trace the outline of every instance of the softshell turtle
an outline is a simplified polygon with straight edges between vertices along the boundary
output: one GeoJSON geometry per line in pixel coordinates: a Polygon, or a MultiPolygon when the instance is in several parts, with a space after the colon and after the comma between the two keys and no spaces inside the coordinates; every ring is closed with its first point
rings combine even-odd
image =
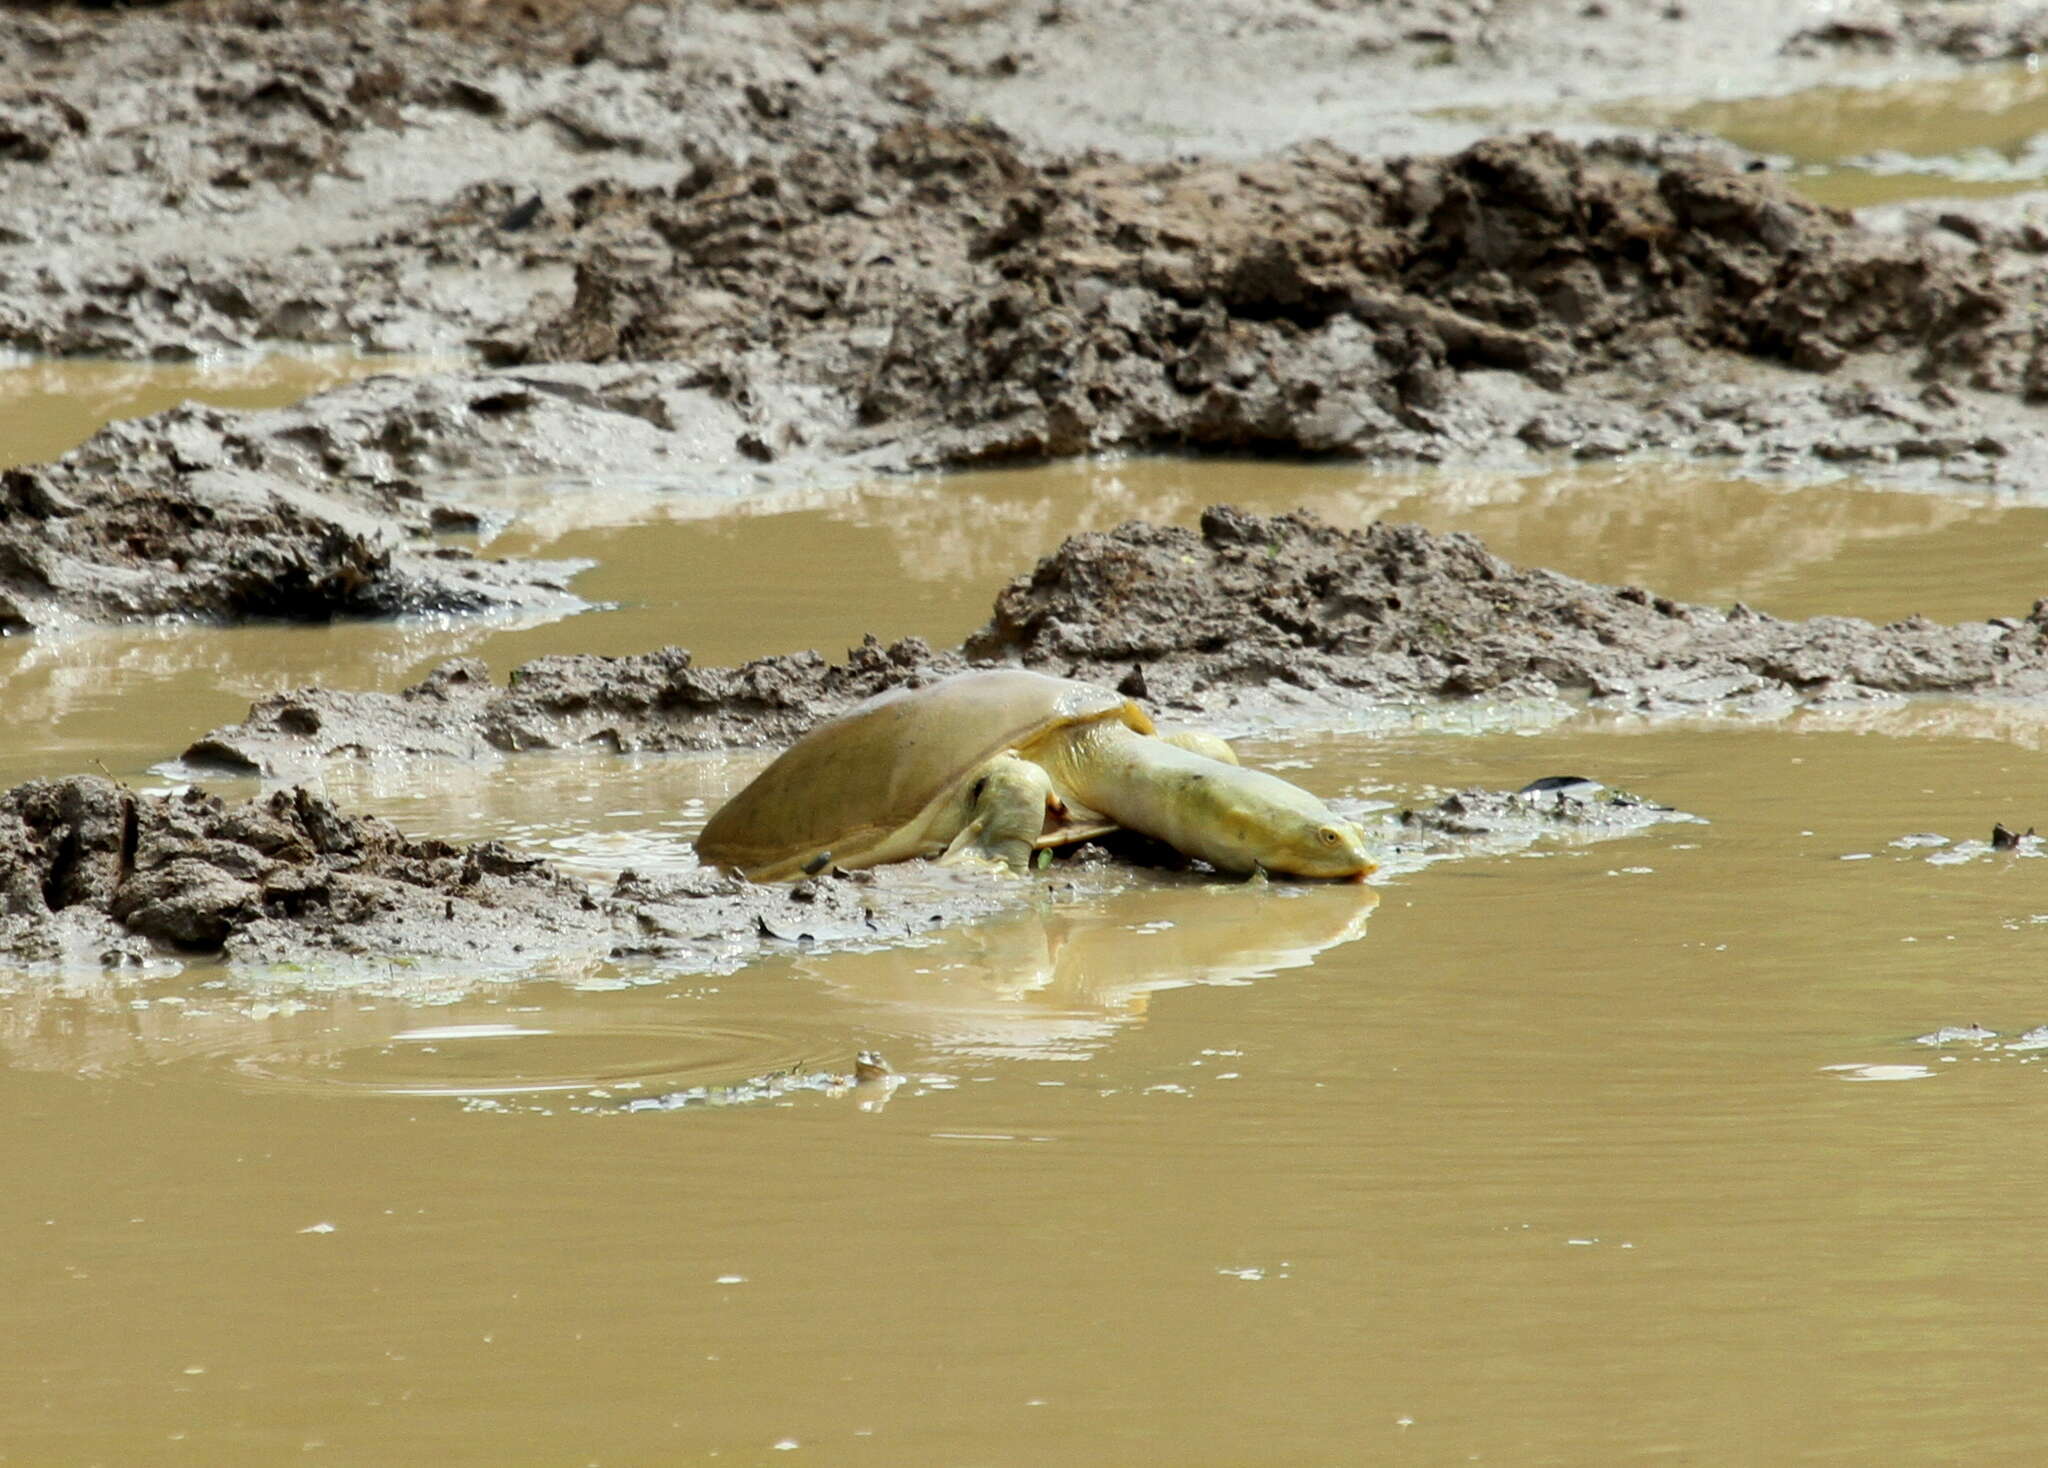
{"type": "Polygon", "coordinates": [[[1239,767],[1221,743],[1203,735],[1162,738],[1137,704],[1107,689],[1019,669],[961,673],[922,688],[887,692],[808,732],[711,818],[696,844],[701,859],[763,881],[786,880],[831,864],[848,870],[918,857],[997,862],[1023,871],[1034,849],[1074,842],[1124,826],[1225,871],[1358,880],[1374,870],[1357,826],[1338,817],[1313,795],[1275,776],[1239,767]]]}

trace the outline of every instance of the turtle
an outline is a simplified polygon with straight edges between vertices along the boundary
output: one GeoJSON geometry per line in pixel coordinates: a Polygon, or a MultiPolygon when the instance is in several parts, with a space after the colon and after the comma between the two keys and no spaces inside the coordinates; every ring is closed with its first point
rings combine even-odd
{"type": "Polygon", "coordinates": [[[1308,792],[1274,775],[1241,767],[1222,741],[1201,733],[1161,736],[1140,706],[1120,693],[1082,682],[1014,668],[962,672],[920,687],[885,692],[806,733],[710,818],[696,844],[700,860],[764,882],[796,879],[831,866],[851,870],[919,857],[1027,870],[1035,850],[1076,842],[1122,828],[1145,834],[1225,872],[1361,880],[1374,870],[1360,830],[1308,792]]]}

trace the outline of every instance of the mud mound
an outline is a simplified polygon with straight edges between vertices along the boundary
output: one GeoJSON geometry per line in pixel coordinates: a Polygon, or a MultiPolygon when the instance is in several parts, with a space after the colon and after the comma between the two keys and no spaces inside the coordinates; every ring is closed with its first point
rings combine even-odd
{"type": "MultiPolygon", "coordinates": [[[[407,838],[382,820],[347,814],[299,787],[235,805],[193,790],[174,798],[140,795],[104,778],[76,777],[0,791],[0,964],[75,971],[139,964],[164,955],[216,955],[251,965],[293,965],[318,977],[367,972],[385,978],[424,962],[443,977],[578,973],[606,960],[652,963],[672,972],[723,972],[778,951],[914,942],[937,926],[1041,902],[1051,893],[1113,890],[1123,878],[1099,848],[1028,879],[1003,879],[916,862],[765,887],[707,870],[666,878],[623,872],[608,889],[591,887],[495,841],[469,845],[407,838]]],[[[1542,842],[1605,841],[1683,815],[1643,803],[1468,790],[1374,828],[1375,839],[1395,864],[1499,852],[1542,842]]]]}
{"type": "Polygon", "coordinates": [[[1265,518],[1220,506],[1205,513],[1199,531],[1141,523],[1074,537],[999,594],[991,621],[958,652],[936,652],[916,637],[885,647],[871,637],[836,665],[811,652],[731,668],[700,668],[679,648],[625,658],[558,656],[520,666],[500,690],[479,661],[455,662],[400,695],[307,688],[267,697],[240,724],[213,731],[184,751],[191,765],[282,777],[314,770],[323,759],[409,755],[461,758],[530,749],[665,751],[779,745],[864,698],[978,665],[1017,663],[1101,683],[1188,712],[1267,707],[1314,720],[1373,703],[1433,699],[1583,696],[1603,705],[1649,711],[1714,709],[1755,712],[1918,694],[2048,694],[2048,602],[2023,617],[1946,627],[1921,618],[1882,627],[1850,617],[1784,621],[1737,604],[1727,609],[1681,604],[1636,587],[1610,588],[1501,561],[1470,536],[1384,523],[1349,532],[1300,514],[1265,518]]]}
{"type": "Polygon", "coordinates": [[[591,888],[497,842],[467,845],[408,839],[382,820],[346,814],[305,789],[280,790],[261,800],[232,804],[196,791],[174,798],[144,796],[101,778],[23,784],[0,795],[0,953],[16,964],[89,966],[138,962],[155,953],[219,954],[242,962],[311,964],[324,971],[356,961],[475,963],[499,974],[627,957],[656,958],[690,970],[729,968],[777,947],[900,940],[1020,899],[1005,884],[834,878],[788,887],[760,887],[707,871],[664,880],[623,873],[608,892],[591,888]]]}
{"type": "Polygon", "coordinates": [[[2026,617],[1948,627],[1920,618],[1883,627],[1843,616],[1786,622],[1738,605],[1725,610],[1679,603],[1638,588],[1605,588],[1544,570],[1520,569],[1490,554],[1474,537],[1381,523],[1361,532],[1336,529],[1306,515],[1259,517],[1224,507],[1205,512],[1199,531],[1132,523],[1108,533],[1076,536],[999,594],[993,620],[964,648],[969,657],[1021,661],[1110,681],[1136,667],[1155,696],[1212,704],[1226,690],[1281,685],[1380,699],[1585,694],[1603,702],[1649,710],[1714,705],[1760,708],[1919,693],[2036,692],[2048,687],[2048,603],[2026,617]]]}
{"type": "Polygon", "coordinates": [[[1996,270],[1992,258],[1861,231],[1847,216],[1799,200],[1776,182],[1703,159],[1581,148],[1544,136],[1489,140],[1451,158],[1363,159],[1321,144],[1252,162],[1131,163],[1090,157],[1035,163],[990,126],[916,122],[891,129],[866,150],[814,147],[773,163],[699,170],[669,191],[614,197],[589,216],[573,307],[510,352],[565,359],[689,360],[758,413],[751,448],[762,459],[828,438],[845,448],[900,443],[913,463],[954,464],[1120,448],[1198,448],[1431,457],[1517,434],[1545,449],[1569,445],[1588,431],[1543,416],[1561,388],[1608,373],[1596,392],[1636,409],[1613,453],[1648,443],[1726,449],[1729,402],[1684,399],[1707,358],[1725,354],[1825,373],[1860,355],[1905,356],[1913,375],[2011,395],[2044,391],[2041,302],[2048,270],[1996,270]]]}
{"type": "Polygon", "coordinates": [[[269,924],[322,922],[340,943],[356,923],[404,926],[410,918],[429,953],[460,940],[455,903],[473,928],[485,909],[582,910],[581,903],[563,903],[562,881],[496,844],[464,849],[440,842],[411,843],[380,820],[350,817],[303,790],[281,791],[262,802],[232,806],[194,791],[175,799],[141,797],[105,779],[78,777],[23,785],[0,797],[0,892],[9,924],[33,931],[41,921],[77,908],[101,916],[121,935],[133,935],[187,951],[215,952],[269,924]]]}
{"type": "MultiPolygon", "coordinates": [[[[72,622],[154,618],[236,621],[255,618],[321,622],[339,617],[550,607],[564,611],[580,604],[565,586],[572,564],[494,562],[392,536],[386,524],[333,499],[266,476],[225,468],[178,476],[164,485],[25,469],[0,473],[0,634],[72,622]]],[[[428,528],[422,514],[414,527],[422,537],[428,528]]]]}
{"type": "Polygon", "coordinates": [[[819,721],[883,690],[921,683],[967,666],[957,654],[936,654],[922,639],[908,638],[886,647],[871,637],[836,665],[813,652],[758,660],[736,668],[697,668],[686,650],[669,648],[627,658],[567,655],[534,660],[515,669],[505,690],[493,687],[486,666],[475,659],[450,663],[399,695],[304,688],[270,696],[254,706],[246,722],[209,733],[184,752],[194,767],[276,775],[286,770],[311,771],[325,758],[393,755],[462,758],[536,749],[596,749],[620,752],[696,750],[784,744],[819,721]]]}
{"type": "Polygon", "coordinates": [[[584,467],[597,454],[617,472],[653,475],[670,467],[675,444],[732,428],[709,399],[630,369],[565,367],[545,370],[372,377],[280,410],[228,411],[189,404],[145,419],[114,422],[56,463],[0,474],[0,624],[13,630],[71,619],[101,621],[154,617],[323,619],[430,611],[569,608],[580,605],[566,587],[580,563],[488,560],[431,541],[437,531],[476,528],[480,513],[447,498],[430,498],[426,485],[449,477],[529,474],[584,467]]]}

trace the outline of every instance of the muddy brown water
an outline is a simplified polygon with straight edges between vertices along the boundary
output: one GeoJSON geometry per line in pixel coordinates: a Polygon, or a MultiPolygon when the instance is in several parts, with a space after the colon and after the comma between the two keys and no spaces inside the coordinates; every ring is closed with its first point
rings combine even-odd
{"type": "Polygon", "coordinates": [[[2048,173],[2048,77],[2036,61],[1971,69],[1949,76],[1818,87],[1786,94],[1704,101],[1652,99],[1598,110],[1604,118],[1638,125],[1683,127],[1786,161],[1793,186],[1823,203],[1850,208],[1935,196],[1976,197],[2039,189],[2048,173]]]}
{"type": "MultiPolygon", "coordinates": [[[[2032,1244],[2048,1193],[2028,1142],[2048,1117],[2037,1052],[1916,1046],[1938,1024],[1983,1021],[2011,1037],[2048,1019],[2037,954],[2048,911],[2035,860],[1898,840],[2041,822],[2037,715],[1931,704],[1761,723],[1617,720],[1307,730],[1246,740],[1244,752],[1357,811],[1461,786],[1584,772],[1708,817],[1624,840],[1403,869],[1371,890],[1156,882],[937,934],[922,948],[776,959],[718,979],[609,967],[525,981],[399,966],[367,983],[301,973],[0,978],[0,1297],[9,1301],[0,1462],[1049,1463],[2024,1461],[2042,1439],[2032,1244]],[[845,1069],[862,1046],[882,1049],[904,1080],[892,1088],[634,1113],[624,1101],[772,1073],[845,1069]]],[[[1071,529],[1141,515],[1186,522],[1211,500],[1474,530],[1510,559],[1778,612],[1958,617],[2023,612],[2047,582],[2048,509],[2013,502],[1725,483],[1695,471],[1612,469],[1522,479],[1139,460],[732,503],[574,490],[492,543],[597,556],[580,589],[619,607],[529,629],[469,624],[105,632],[0,643],[0,783],[102,765],[132,780],[268,688],[304,680],[394,688],[444,657],[692,645],[707,661],[912,631],[950,642],[981,619],[994,587],[1071,529]]],[[[740,756],[335,770],[328,789],[420,833],[499,836],[593,872],[687,860],[687,836],[757,761],[740,756]]]]}
{"type": "Polygon", "coordinates": [[[1948,79],[1903,81],[1881,86],[1822,88],[1781,97],[1695,104],[1672,119],[1683,126],[1791,160],[1793,183],[1820,201],[1844,207],[1896,202],[1927,195],[1977,196],[2040,188],[2048,165],[2048,78],[2035,63],[1968,72],[1948,79]]]}
{"type": "Polygon", "coordinates": [[[378,373],[422,372],[449,365],[449,359],[426,357],[366,357],[346,350],[239,356],[181,364],[154,364],[104,360],[30,361],[0,365],[0,468],[58,458],[107,421],[153,413],[190,401],[225,408],[253,409],[288,405],[322,389],[378,373]]]}

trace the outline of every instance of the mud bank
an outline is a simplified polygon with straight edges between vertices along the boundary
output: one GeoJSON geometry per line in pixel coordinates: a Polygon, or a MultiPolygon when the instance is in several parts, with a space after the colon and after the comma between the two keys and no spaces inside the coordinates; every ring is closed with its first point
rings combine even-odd
{"type": "Polygon", "coordinates": [[[566,611],[583,605],[567,588],[575,563],[489,561],[462,549],[431,544],[432,520],[422,507],[393,499],[385,514],[261,475],[224,467],[181,476],[173,487],[140,486],[127,476],[84,479],[39,469],[0,473],[0,635],[75,623],[150,619],[231,622],[260,617],[296,621],[438,612],[566,611]]]}
{"type": "Polygon", "coordinates": [[[2028,486],[2048,477],[2048,435],[2036,403],[2048,394],[2048,267],[2035,226],[1988,218],[1973,245],[1950,215],[1893,217],[1877,232],[1712,161],[1534,138],[1489,140],[1451,158],[1366,159],[1318,144],[1244,164],[1034,160],[987,125],[917,122],[770,162],[705,164],[679,183],[612,190],[559,222],[529,226],[575,262],[574,299],[482,344],[512,369],[366,381],[265,414],[186,409],[108,430],[57,465],[23,472],[0,509],[0,591],[16,629],[67,616],[107,620],[166,614],[324,616],[487,605],[560,589],[560,568],[483,570],[444,550],[373,565],[349,510],[390,517],[409,538],[477,523],[473,508],[425,500],[459,478],[559,472],[715,488],[1132,449],[1304,454],[1384,461],[1526,465],[1650,452],[1758,468],[1941,484],[2028,486]],[[249,550],[248,590],[208,596],[216,527],[227,503],[255,500],[275,514],[229,516],[249,550]],[[140,549],[123,506],[157,507],[140,549]]]}
{"type": "Polygon", "coordinates": [[[629,658],[551,657],[520,666],[500,689],[476,660],[453,663],[402,694],[305,688],[263,699],[243,723],[211,732],[184,752],[190,766],[283,777],[307,773],[327,759],[404,755],[469,759],[536,748],[665,751],[780,744],[875,692],[924,682],[974,664],[1014,663],[1116,686],[1174,712],[1225,720],[1268,715],[1308,724],[1378,704],[1439,699],[1582,698],[1596,705],[1645,712],[1697,710],[1768,714],[1816,703],[1865,702],[1917,694],[2048,694],[2048,611],[1950,627],[1920,618],[1883,627],[1842,616],[1788,622],[1738,605],[1726,609],[1682,604],[1643,589],[1605,587],[1501,561],[1472,537],[1386,524],[1347,532],[1305,515],[1262,517],[1219,506],[1205,513],[1199,531],[1133,522],[1109,533],[1075,536],[1000,593],[990,622],[960,649],[938,652],[914,637],[885,647],[873,638],[838,664],[813,653],[700,669],[675,647],[629,658]]]}
{"type": "MultiPolygon", "coordinates": [[[[1138,843],[1117,862],[1098,846],[1024,879],[950,870],[919,862],[764,886],[705,869],[659,878],[626,871],[607,887],[589,885],[497,841],[468,845],[408,838],[378,818],[351,815],[299,786],[234,805],[194,789],[175,797],[142,795],[97,776],[25,783],[0,794],[0,965],[69,971],[137,966],[159,958],[215,956],[243,965],[304,967],[320,975],[394,965],[495,980],[544,973],[558,978],[617,962],[668,972],[725,972],[771,953],[912,944],[941,926],[1082,892],[1103,893],[1129,880],[1127,859],[1151,854],[1138,843]]],[[[1569,790],[1516,793],[1469,791],[1369,827],[1382,854],[1405,866],[1550,842],[1601,841],[1686,815],[1578,785],[1569,790]]]]}
{"type": "Polygon", "coordinates": [[[448,486],[454,481],[582,470],[595,458],[612,474],[649,476],[740,457],[727,413],[705,395],[635,369],[563,366],[511,372],[372,377],[283,409],[239,411],[189,405],[144,419],[114,423],[56,462],[8,471],[0,479],[0,630],[161,617],[234,621],[256,616],[302,621],[436,611],[567,610],[583,605],[567,588],[580,564],[489,559],[435,540],[443,532],[474,530],[489,516],[448,486]]]}
{"type": "Polygon", "coordinates": [[[659,880],[625,872],[607,889],[592,888],[496,841],[467,846],[408,839],[379,819],[349,815],[302,789],[281,790],[262,800],[233,805],[195,791],[176,798],[141,795],[96,776],[26,784],[0,795],[0,955],[13,965],[118,966],[160,954],[219,955],[236,962],[342,968],[355,961],[428,963],[505,977],[631,959],[694,971],[726,970],[778,947],[897,943],[1018,900],[1003,884],[888,872],[765,888],[707,871],[659,880]]]}
{"type": "MultiPolygon", "coordinates": [[[[1321,65],[1406,119],[1445,103],[1528,102],[1551,54],[1588,96],[1642,88],[1673,53],[1726,66],[1720,89],[1766,89],[1856,55],[2004,55],[2038,41],[2034,20],[1908,6],[1815,28],[1769,7],[1671,7],[1652,22],[1629,7],[1394,6],[1367,12],[1162,7],[1142,25],[1096,5],[774,14],[746,8],[412,6],[184,5],[111,13],[60,6],[0,12],[0,59],[23,84],[0,99],[0,347],[172,358],[278,342],[473,351],[498,368],[324,394],[291,416],[173,413],[93,445],[93,471],[50,469],[0,502],[0,588],[12,626],[168,614],[316,616],[486,604],[503,595],[435,554],[375,567],[338,509],[233,518],[259,588],[212,597],[180,565],[213,565],[225,470],[252,473],[227,498],[288,498],[272,479],[428,527],[417,498],[451,476],[560,471],[745,487],[760,479],[967,465],[1118,449],[1186,449],[1501,465],[1646,452],[1927,483],[2038,484],[2048,473],[2044,231],[2009,203],[1860,220],[1812,205],[1698,140],[1503,136],[1407,155],[1340,102],[1302,103],[1258,124],[1272,134],[1164,157],[1146,109],[1096,108],[1133,46],[1226,53],[1247,87],[1298,92],[1321,65]],[[98,494],[157,507],[141,536],[98,494]]],[[[1232,91],[1213,64],[1190,100],[1216,115],[1232,91]]]]}
{"type": "Polygon", "coordinates": [[[1935,464],[1951,478],[1991,480],[2043,455],[2040,426],[2016,407],[2047,392],[2039,311],[2048,265],[2001,241],[1960,252],[1914,232],[1876,233],[1718,161],[1638,146],[1580,147],[1549,136],[1491,139],[1450,157],[1370,159],[1317,143],[1251,161],[1134,163],[1092,156],[1037,161],[989,126],[918,122],[889,130],[864,155],[838,147],[694,180],[684,189],[622,196],[586,226],[571,309],[500,352],[563,360],[688,361],[755,413],[748,448],[755,457],[885,451],[919,467],[971,464],[1119,449],[1198,449],[1433,461],[1557,453],[1598,458],[1645,450],[1771,463],[1935,464]]]}
{"type": "Polygon", "coordinates": [[[565,288],[579,253],[563,232],[613,208],[622,188],[691,193],[756,164],[813,174],[818,150],[863,154],[895,126],[984,116],[1046,154],[1252,158],[1318,136],[1360,155],[1453,151],[1500,127],[1483,110],[1653,96],[1742,96],[1881,71],[1887,59],[2021,57],[2042,48],[2039,12],[1926,4],[1863,6],[1852,20],[1754,0],[1712,7],[1406,1],[1368,7],[1108,3],[772,7],[747,5],[370,3],[253,5],[196,1],[132,7],[45,3],[0,8],[0,171],[0,343],[45,353],[183,357],[262,342],[351,342],[389,352],[444,348],[514,325],[565,288]]]}

